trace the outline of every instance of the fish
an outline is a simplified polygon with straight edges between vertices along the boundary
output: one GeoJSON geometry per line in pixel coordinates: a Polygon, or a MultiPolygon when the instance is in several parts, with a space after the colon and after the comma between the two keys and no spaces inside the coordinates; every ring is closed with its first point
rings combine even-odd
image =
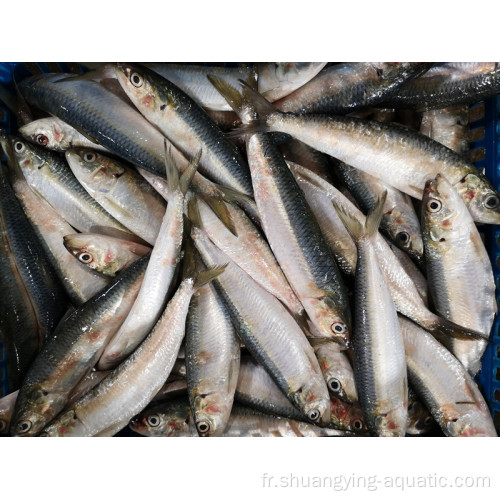
{"type": "Polygon", "coordinates": [[[59,323],[52,336],[46,343],[31,365],[21,387],[15,410],[11,432],[16,436],[26,436],[37,435],[64,408],[73,389],[88,372],[92,370],[109,338],[116,332],[128,313],[138,293],[149,259],[148,253],[133,264],[101,291],[59,323]]]}
{"type": "MultiPolygon", "coordinates": [[[[254,196],[264,232],[272,250],[286,277],[320,336],[330,338],[345,348],[349,346],[351,318],[347,290],[330,248],[324,239],[319,226],[302,192],[282,155],[273,143],[269,135],[258,133],[247,137],[247,154],[254,190],[254,196]]],[[[244,123],[252,120],[252,111],[248,102],[242,94],[222,80],[211,76],[210,79],[231,104],[244,123]]]]}
{"type": "Polygon", "coordinates": [[[497,436],[494,424],[487,405],[477,386],[467,371],[452,353],[430,335],[416,325],[399,316],[398,320],[404,341],[409,380],[417,395],[429,410],[432,416],[446,436],[456,436],[469,437],[488,436],[493,437],[497,436]]]}
{"type": "Polygon", "coordinates": [[[4,344],[7,360],[7,372],[10,390],[18,390],[35,356],[49,337],[66,311],[68,303],[68,298],[54,270],[24,212],[8,180],[8,172],[4,164],[0,162],[0,288],[2,299],[0,303],[0,339],[4,344]]]}
{"type": "Polygon", "coordinates": [[[205,437],[222,435],[227,424],[231,411],[237,382],[240,363],[240,342],[235,330],[229,313],[212,284],[208,283],[194,294],[191,300],[187,320],[185,344],[186,354],[186,376],[189,399],[198,434],[205,437]]]}
{"type": "Polygon", "coordinates": [[[472,376],[476,375],[481,366],[480,360],[486,348],[497,309],[495,293],[496,285],[492,265],[477,228],[464,203],[445,177],[438,174],[435,179],[430,179],[426,184],[421,213],[428,285],[436,311],[444,317],[454,322],[482,333],[483,339],[474,340],[450,339],[450,349],[464,365],[472,376]],[[473,277],[474,286],[470,287],[468,277],[473,277]]]}
{"type": "Polygon", "coordinates": [[[251,124],[244,124],[235,131],[235,135],[259,132],[277,132],[286,133],[310,146],[339,160],[374,176],[417,199],[422,199],[425,183],[429,178],[433,178],[439,173],[445,176],[458,192],[467,205],[476,222],[496,224],[500,223],[500,197],[487,178],[471,163],[458,154],[419,132],[391,123],[384,123],[343,116],[332,116],[311,114],[301,115],[280,112],[246,84],[241,82],[246,98],[255,106],[259,113],[259,120],[251,124]]]}
{"type": "MultiPolygon", "coordinates": [[[[329,428],[318,427],[312,424],[288,419],[280,418],[259,412],[240,405],[233,405],[233,410],[223,437],[302,437],[325,436],[349,436],[353,433],[329,428]]],[[[187,398],[180,399],[149,408],[133,419],[130,424],[131,430],[145,436],[168,437],[193,437],[198,436],[187,398]]]]}
{"type": "Polygon", "coordinates": [[[138,236],[148,243],[154,245],[162,223],[166,208],[166,204],[146,180],[132,168],[125,165],[119,161],[90,149],[79,148],[66,151],[65,157],[74,175],[89,194],[110,214],[132,233],[138,236]]]}
{"type": "Polygon", "coordinates": [[[354,356],[354,373],[359,399],[368,429],[375,435],[385,437],[405,436],[407,423],[408,387],[403,339],[399,329],[396,309],[378,262],[373,243],[384,209],[385,193],[377,202],[373,210],[368,213],[364,226],[338,208],[338,213],[356,242],[358,250],[355,281],[353,352],[354,356]]]}
{"type": "Polygon", "coordinates": [[[176,147],[189,156],[194,156],[201,148],[203,152],[199,170],[210,179],[217,183],[249,196],[253,195],[251,179],[246,162],[235,145],[227,139],[216,125],[200,107],[187,95],[175,85],[151,70],[141,65],[118,64],[115,70],[118,80],[127,94],[140,112],[166,136],[176,147]]]}
{"type": "Polygon", "coordinates": [[[151,251],[151,247],[134,242],[95,233],[72,233],[70,234],[66,231],[63,237],[63,244],[66,250],[82,264],[94,271],[100,273],[105,276],[114,277],[128,267],[139,258],[151,251]]]}
{"type": "Polygon", "coordinates": [[[217,266],[201,272],[195,276],[186,276],[167,305],[160,318],[146,338],[134,352],[99,384],[58,417],[42,431],[43,437],[52,436],[66,437],[77,436],[110,436],[128,425],[131,418],[145,408],[166,381],[176,359],[180,346],[185,334],[185,327],[190,301],[194,292],[202,286],[221,274],[224,270],[225,266],[217,266]],[[132,386],[134,391],[128,390],[132,386]]]}
{"type": "Polygon", "coordinates": [[[13,412],[16,399],[18,395],[18,390],[0,398],[0,436],[4,435],[8,435],[13,412]]]}

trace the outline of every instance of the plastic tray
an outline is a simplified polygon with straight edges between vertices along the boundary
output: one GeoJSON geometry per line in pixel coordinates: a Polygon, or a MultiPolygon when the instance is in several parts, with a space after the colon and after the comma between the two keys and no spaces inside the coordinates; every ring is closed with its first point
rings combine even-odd
{"type": "MultiPolygon", "coordinates": [[[[470,128],[478,134],[480,138],[470,143],[471,150],[479,150],[483,158],[474,162],[477,167],[483,169],[495,188],[500,192],[500,98],[497,96],[470,107],[481,117],[470,123],[470,128]]],[[[497,429],[500,429],[500,315],[494,322],[491,337],[491,342],[486,351],[483,358],[482,370],[477,378],[491,410],[497,429]]],[[[500,227],[485,225],[481,229],[485,237],[485,243],[491,259],[497,284],[496,296],[499,303],[500,295],[500,227]]],[[[9,390],[2,343],[0,340],[0,397],[7,394],[9,390]]],[[[8,111],[0,101],[0,127],[10,132],[14,132],[15,122],[8,111]]],[[[5,84],[11,82],[11,74],[18,63],[12,62],[10,63],[0,63],[0,83],[5,84]]],[[[237,63],[223,63],[227,66],[235,66],[237,63]]],[[[40,65],[42,69],[46,70],[43,65],[40,65]]],[[[475,285],[471,281],[471,286],[475,285]]]]}

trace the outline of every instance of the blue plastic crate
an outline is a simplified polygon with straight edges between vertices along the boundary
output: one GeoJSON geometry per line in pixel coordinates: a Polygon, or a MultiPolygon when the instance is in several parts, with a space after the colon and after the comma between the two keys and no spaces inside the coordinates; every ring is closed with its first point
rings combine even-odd
{"type": "MultiPolygon", "coordinates": [[[[484,137],[478,139],[471,143],[471,150],[484,150],[484,158],[474,162],[478,167],[483,169],[495,188],[500,191],[500,97],[498,96],[472,106],[474,108],[484,108],[483,116],[470,124],[471,130],[478,129],[484,129],[484,137]]],[[[482,370],[477,379],[487,400],[496,424],[497,429],[500,429],[500,315],[494,322],[491,337],[491,342],[487,349],[483,358],[482,370]]],[[[497,284],[496,297],[500,304],[500,226],[486,226],[481,229],[485,236],[485,243],[491,259],[497,284]]],[[[6,364],[1,340],[0,343],[0,396],[8,394],[8,383],[6,375],[6,364]]],[[[0,63],[0,84],[10,84],[12,80],[12,73],[19,63],[14,62],[0,63]]],[[[14,118],[0,101],[0,128],[12,132],[15,126],[14,118]]],[[[236,66],[238,63],[224,63],[225,66],[236,66]]],[[[42,70],[47,71],[43,63],[39,63],[42,70]]],[[[61,64],[61,69],[66,70],[65,66],[61,64]]],[[[203,63],[209,65],[212,63],[203,63]]]]}

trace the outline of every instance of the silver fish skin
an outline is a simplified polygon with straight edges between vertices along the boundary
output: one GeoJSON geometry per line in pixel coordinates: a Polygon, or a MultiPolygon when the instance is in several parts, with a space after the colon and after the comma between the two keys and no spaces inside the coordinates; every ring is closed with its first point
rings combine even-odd
{"type": "MultiPolygon", "coordinates": [[[[255,359],[262,364],[289,400],[312,421],[321,425],[328,425],[330,421],[329,395],[316,358],[303,332],[280,301],[263,289],[234,263],[230,261],[224,274],[214,281],[215,288],[224,301],[229,310],[238,335],[255,359]]],[[[205,264],[211,266],[226,263],[228,259],[209,239],[202,230],[193,225],[191,236],[205,264]]]]}
{"type": "MultiPolygon", "coordinates": [[[[481,337],[481,332],[472,331],[435,314],[426,307],[415,284],[398,260],[381,234],[377,234],[374,240],[378,261],[382,270],[396,308],[399,312],[429,331],[442,340],[454,336],[462,336],[481,337]]],[[[340,207],[353,218],[357,219],[360,224],[364,224],[366,218],[358,208],[345,196],[333,186],[307,169],[290,162],[288,164],[299,183],[308,182],[323,190],[325,195],[336,205],[340,207]]]]}
{"type": "Polygon", "coordinates": [[[377,178],[358,169],[352,167],[341,162],[337,162],[335,166],[340,177],[356,200],[362,211],[366,213],[372,208],[385,190],[387,194],[384,210],[384,214],[379,229],[385,234],[401,249],[418,260],[423,258],[423,244],[419,220],[410,197],[377,178]]]}
{"type": "Polygon", "coordinates": [[[375,62],[354,62],[337,64],[324,69],[314,78],[294,92],[275,102],[275,107],[284,112],[301,113],[326,113],[336,115],[345,114],[360,109],[375,105],[394,93],[409,80],[427,70],[432,65],[428,63],[397,63],[375,62]]]}
{"type": "Polygon", "coordinates": [[[27,436],[38,434],[65,406],[71,392],[80,381],[95,365],[105,345],[123,322],[137,296],[149,258],[147,254],[131,266],[120,276],[111,282],[108,286],[61,321],[52,336],[38,355],[31,366],[21,388],[17,403],[11,431],[14,435],[27,436]]]}
{"type": "Polygon", "coordinates": [[[237,85],[239,79],[247,80],[252,77],[252,73],[255,72],[259,91],[272,102],[292,92],[314,77],[327,63],[292,63],[258,63],[254,68],[246,67],[230,68],[226,67],[189,65],[181,64],[147,64],[148,67],[173,83],[181,89],[202,107],[217,111],[231,111],[231,108],[225,100],[214,88],[207,79],[207,74],[217,75],[225,79],[233,85],[237,85]]]}
{"type": "Polygon", "coordinates": [[[66,151],[65,157],[75,176],[89,194],[118,221],[131,232],[137,235],[149,244],[154,245],[162,223],[166,208],[166,204],[146,180],[133,169],[114,159],[89,149],[79,148],[66,151]]]}
{"type": "Polygon", "coordinates": [[[348,117],[338,117],[322,115],[299,115],[277,112],[275,108],[249,87],[245,87],[245,92],[259,110],[260,119],[257,125],[242,126],[236,133],[238,134],[258,131],[286,133],[316,149],[381,179],[388,184],[418,199],[422,198],[425,182],[439,173],[444,174],[464,200],[475,221],[496,224],[500,224],[500,202],[498,194],[489,181],[473,164],[468,162],[460,155],[424,135],[396,124],[390,124],[348,117]]]}
{"type": "Polygon", "coordinates": [[[213,285],[209,283],[197,291],[192,297],[187,320],[185,344],[186,352],[186,375],[189,399],[199,435],[205,437],[222,435],[227,424],[231,411],[237,382],[240,363],[240,342],[225,305],[218,295],[213,285]]]}
{"type": "MultiPolygon", "coordinates": [[[[288,419],[280,418],[265,414],[235,403],[225,432],[222,437],[303,437],[326,436],[352,436],[352,433],[329,428],[323,428],[307,423],[288,419]]],[[[163,405],[158,405],[147,409],[131,421],[130,427],[133,431],[145,436],[168,437],[197,437],[196,429],[187,397],[168,402],[163,405]]]]}
{"type": "Polygon", "coordinates": [[[126,319],[104,350],[98,364],[98,369],[104,370],[114,368],[130,354],[148,334],[160,316],[166,304],[170,287],[174,280],[174,275],[181,257],[181,250],[184,228],[183,216],[185,205],[185,195],[190,181],[199,161],[199,154],[179,180],[176,164],[168,154],[167,171],[169,186],[169,200],[149,262],[139,294],[126,319]]]}
{"type": "Polygon", "coordinates": [[[15,157],[30,187],[44,199],[72,226],[79,231],[91,233],[93,228],[100,228],[100,231],[120,231],[126,233],[131,233],[114,218],[86,192],[71,171],[65,160],[55,153],[12,136],[11,142],[15,157]]]}
{"type": "Polygon", "coordinates": [[[196,280],[192,277],[185,278],[168,304],[160,318],[142,344],[104,380],[67,410],[57,417],[43,432],[43,436],[101,436],[112,435],[127,425],[131,418],[145,408],[164,384],[175,362],[182,341],[185,335],[185,325],[192,294],[201,286],[225,269],[221,267],[200,273],[196,280]]]}
{"type": "Polygon", "coordinates": [[[138,243],[95,233],[71,233],[65,232],[63,238],[63,244],[66,250],[83,265],[95,272],[93,274],[100,273],[105,276],[113,277],[124,270],[141,257],[151,251],[151,248],[138,243]]]}
{"type": "Polygon", "coordinates": [[[72,303],[77,306],[81,305],[101,290],[109,283],[109,279],[94,272],[89,268],[76,261],[68,253],[63,243],[65,235],[74,231],[72,227],[42,198],[32,191],[23,177],[17,177],[12,183],[14,191],[43,246],[52,265],[72,303]]]}
{"type": "Polygon", "coordinates": [[[47,118],[42,118],[31,122],[19,128],[19,133],[26,139],[35,144],[57,151],[65,151],[72,148],[79,147],[86,147],[102,151],[108,151],[104,147],[90,140],[70,125],[56,117],[51,117],[47,118]]]}
{"type": "Polygon", "coordinates": [[[179,149],[190,157],[195,156],[201,148],[203,152],[200,167],[200,172],[221,185],[250,196],[254,195],[248,166],[236,146],[225,137],[217,126],[202,109],[188,96],[171,82],[145,67],[119,63],[115,69],[119,81],[125,91],[140,112],[153,124],[179,149]]]}
{"type": "Polygon", "coordinates": [[[474,437],[479,436],[497,436],[494,424],[487,405],[476,384],[461,363],[442,345],[426,332],[411,322],[400,316],[399,322],[404,341],[409,380],[418,396],[427,407],[446,436],[474,437]]]}
{"type": "Polygon", "coordinates": [[[422,223],[425,248],[427,275],[430,292],[437,312],[444,317],[456,323],[480,332],[484,335],[484,340],[476,340],[450,339],[450,349],[474,377],[480,369],[481,365],[480,361],[486,347],[497,309],[495,293],[496,286],[492,265],[477,228],[464,203],[444,176],[439,175],[427,182],[422,205],[422,223]],[[466,278],[473,275],[476,286],[471,287],[466,278]]]}
{"type": "Polygon", "coordinates": [[[373,242],[383,211],[385,201],[383,197],[377,203],[373,212],[368,215],[364,226],[339,209],[339,213],[357,243],[358,255],[355,278],[354,327],[353,343],[354,361],[354,374],[360,402],[368,428],[375,435],[385,437],[405,436],[407,423],[408,388],[403,340],[399,328],[396,310],[378,262],[373,242]]]}

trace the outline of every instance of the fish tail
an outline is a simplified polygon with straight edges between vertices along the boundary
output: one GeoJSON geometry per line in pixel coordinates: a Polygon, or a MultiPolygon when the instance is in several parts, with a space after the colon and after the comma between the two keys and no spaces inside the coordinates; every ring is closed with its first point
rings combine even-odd
{"type": "Polygon", "coordinates": [[[377,232],[384,212],[384,206],[387,195],[385,190],[381,197],[377,201],[374,207],[369,212],[367,215],[366,220],[364,225],[349,214],[345,212],[343,208],[339,206],[333,201],[333,205],[339,217],[352,237],[356,241],[365,236],[370,237],[374,236],[377,232]]]}
{"type": "Polygon", "coordinates": [[[213,267],[209,269],[200,272],[196,278],[193,287],[195,291],[197,290],[223,273],[228,264],[229,263],[225,263],[225,264],[213,267]]]}
{"type": "Polygon", "coordinates": [[[226,204],[222,196],[216,195],[211,195],[201,194],[202,199],[206,202],[215,214],[220,221],[226,226],[233,235],[238,236],[235,226],[230,213],[226,204]]]}
{"type": "Polygon", "coordinates": [[[187,206],[187,212],[188,218],[193,226],[200,229],[203,229],[203,225],[200,214],[198,204],[198,200],[196,196],[192,196],[188,201],[187,206]]]}
{"type": "Polygon", "coordinates": [[[429,330],[436,338],[439,342],[446,344],[449,337],[468,340],[476,340],[480,339],[489,341],[489,336],[469,328],[458,325],[447,319],[437,316],[430,329],[429,330]]]}
{"type": "Polygon", "coordinates": [[[202,150],[200,149],[196,156],[192,159],[188,166],[182,174],[179,181],[179,185],[181,192],[185,195],[188,189],[192,179],[199,165],[202,153],[202,150]]]}
{"type": "Polygon", "coordinates": [[[168,145],[167,139],[164,139],[165,161],[166,175],[168,187],[170,193],[174,193],[179,187],[179,174],[177,166],[171,152],[171,146],[168,145]]]}

